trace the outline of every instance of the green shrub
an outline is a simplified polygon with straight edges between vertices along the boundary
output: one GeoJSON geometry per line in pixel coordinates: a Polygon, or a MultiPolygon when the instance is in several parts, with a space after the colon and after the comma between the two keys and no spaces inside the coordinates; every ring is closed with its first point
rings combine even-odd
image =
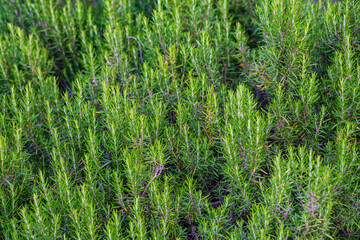
{"type": "Polygon", "coordinates": [[[358,152],[360,107],[359,24],[360,2],[351,0],[334,3],[330,1],[266,0],[249,1],[203,0],[4,0],[0,8],[0,239],[358,239],[360,235],[360,191],[358,187],[360,164],[358,152]]]}

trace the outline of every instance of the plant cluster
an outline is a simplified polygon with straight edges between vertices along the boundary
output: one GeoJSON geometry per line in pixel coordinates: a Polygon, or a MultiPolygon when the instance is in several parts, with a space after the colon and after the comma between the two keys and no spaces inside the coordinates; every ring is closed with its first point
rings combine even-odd
{"type": "Polygon", "coordinates": [[[360,31],[360,2],[353,0],[345,0],[335,3],[330,0],[156,0],[2,0],[0,13],[0,239],[278,239],[358,239],[360,235],[360,161],[358,141],[360,137],[360,31]]]}

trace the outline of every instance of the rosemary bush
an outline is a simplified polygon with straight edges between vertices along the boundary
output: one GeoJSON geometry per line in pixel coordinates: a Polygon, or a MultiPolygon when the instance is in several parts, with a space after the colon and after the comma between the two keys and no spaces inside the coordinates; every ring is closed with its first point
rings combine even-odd
{"type": "Polygon", "coordinates": [[[353,0],[333,1],[293,0],[86,0],[2,0],[0,10],[0,239],[360,239],[360,160],[359,153],[360,105],[359,27],[360,2],[353,0]]]}

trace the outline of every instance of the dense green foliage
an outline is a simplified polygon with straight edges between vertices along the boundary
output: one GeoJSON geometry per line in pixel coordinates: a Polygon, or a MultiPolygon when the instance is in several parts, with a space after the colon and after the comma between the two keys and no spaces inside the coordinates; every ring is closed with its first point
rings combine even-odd
{"type": "Polygon", "coordinates": [[[23,0],[1,0],[0,13],[0,239],[360,239],[360,161],[358,141],[360,137],[360,27],[360,2],[345,0],[340,3],[307,0],[23,0]]]}

